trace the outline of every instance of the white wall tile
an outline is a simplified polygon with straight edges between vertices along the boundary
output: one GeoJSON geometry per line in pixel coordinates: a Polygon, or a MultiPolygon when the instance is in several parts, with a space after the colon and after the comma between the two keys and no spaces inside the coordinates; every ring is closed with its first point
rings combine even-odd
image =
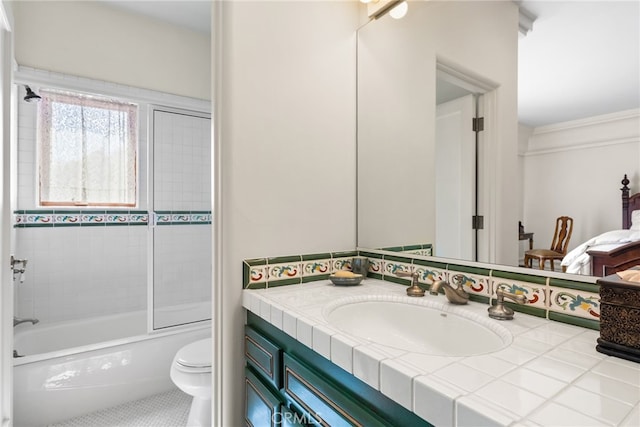
{"type": "MultiPolygon", "coordinates": [[[[14,229],[16,256],[30,259],[25,282],[16,288],[16,314],[23,316],[37,316],[42,321],[61,321],[97,315],[144,309],[147,301],[147,228],[143,226],[124,227],[82,227],[14,229]]],[[[158,276],[170,282],[164,288],[160,285],[156,301],[162,304],[210,300],[210,240],[200,236],[211,235],[209,226],[201,226],[194,234],[183,228],[178,234],[188,237],[172,239],[159,259],[171,268],[158,276]],[[175,250],[176,244],[184,244],[182,251],[175,250]]],[[[37,105],[20,102],[18,106],[18,134],[17,209],[37,209],[37,148],[36,141],[37,105]]],[[[165,99],[167,105],[184,105],[185,98],[144,90],[138,90],[107,82],[98,82],[62,74],[24,68],[31,75],[106,91],[110,93],[125,93],[132,98],[165,99]]],[[[191,149],[189,162],[182,156],[183,169],[188,171],[191,184],[206,175],[205,181],[210,183],[210,126],[187,128],[197,142],[199,150],[191,149]]],[[[139,209],[147,208],[147,107],[145,103],[139,103],[138,185],[139,209]]],[[[206,205],[189,206],[189,210],[211,210],[210,197],[207,193],[206,205]]],[[[192,200],[210,190],[210,186],[198,184],[199,192],[191,196],[192,200]]]]}

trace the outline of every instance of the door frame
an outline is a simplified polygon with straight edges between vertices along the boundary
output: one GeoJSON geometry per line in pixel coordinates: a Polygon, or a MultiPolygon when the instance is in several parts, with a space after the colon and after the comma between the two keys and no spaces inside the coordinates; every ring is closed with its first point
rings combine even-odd
{"type": "Polygon", "coordinates": [[[478,100],[476,107],[476,114],[480,117],[484,117],[485,129],[477,134],[477,145],[476,152],[477,160],[476,183],[477,215],[484,216],[484,228],[475,232],[477,252],[474,257],[477,262],[494,263],[496,259],[497,236],[498,230],[495,217],[497,198],[494,184],[496,173],[489,159],[494,159],[497,148],[497,96],[498,84],[486,78],[438,56],[436,62],[436,77],[461,88],[475,95],[478,100]]]}
{"type": "Polygon", "coordinates": [[[17,92],[12,82],[12,68],[14,63],[13,46],[13,21],[10,11],[2,0],[0,5],[0,118],[2,133],[2,150],[0,156],[0,172],[2,176],[2,192],[0,210],[0,339],[0,415],[3,427],[12,426],[13,396],[13,359],[12,355],[13,345],[13,284],[10,260],[12,236],[12,165],[12,156],[15,146],[15,125],[12,120],[15,113],[13,106],[17,92]]]}

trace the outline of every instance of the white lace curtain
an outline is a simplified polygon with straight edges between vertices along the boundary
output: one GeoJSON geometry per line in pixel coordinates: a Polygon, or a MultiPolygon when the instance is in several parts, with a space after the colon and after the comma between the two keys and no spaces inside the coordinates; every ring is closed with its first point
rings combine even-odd
{"type": "Polygon", "coordinates": [[[51,206],[136,206],[137,105],[87,96],[49,91],[41,91],[42,100],[39,104],[38,125],[38,135],[40,151],[40,205],[51,206]]]}

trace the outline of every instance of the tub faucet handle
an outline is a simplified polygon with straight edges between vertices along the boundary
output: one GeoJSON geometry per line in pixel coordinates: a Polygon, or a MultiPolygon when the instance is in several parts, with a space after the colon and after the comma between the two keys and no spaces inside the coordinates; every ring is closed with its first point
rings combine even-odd
{"type": "Polygon", "coordinates": [[[19,273],[19,282],[24,284],[24,276],[28,260],[26,259],[18,259],[11,255],[10,266],[13,272],[13,279],[15,282],[15,278],[19,273]]]}

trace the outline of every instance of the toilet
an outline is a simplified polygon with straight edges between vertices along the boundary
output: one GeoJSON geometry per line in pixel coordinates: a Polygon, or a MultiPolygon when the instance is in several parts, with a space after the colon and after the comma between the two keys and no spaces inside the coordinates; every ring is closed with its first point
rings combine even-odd
{"type": "Polygon", "coordinates": [[[170,371],[170,377],[174,384],[184,392],[193,396],[192,404],[190,410],[187,425],[189,427],[211,427],[211,367],[212,363],[211,354],[212,341],[210,337],[189,344],[181,348],[174,357],[170,371]]]}

